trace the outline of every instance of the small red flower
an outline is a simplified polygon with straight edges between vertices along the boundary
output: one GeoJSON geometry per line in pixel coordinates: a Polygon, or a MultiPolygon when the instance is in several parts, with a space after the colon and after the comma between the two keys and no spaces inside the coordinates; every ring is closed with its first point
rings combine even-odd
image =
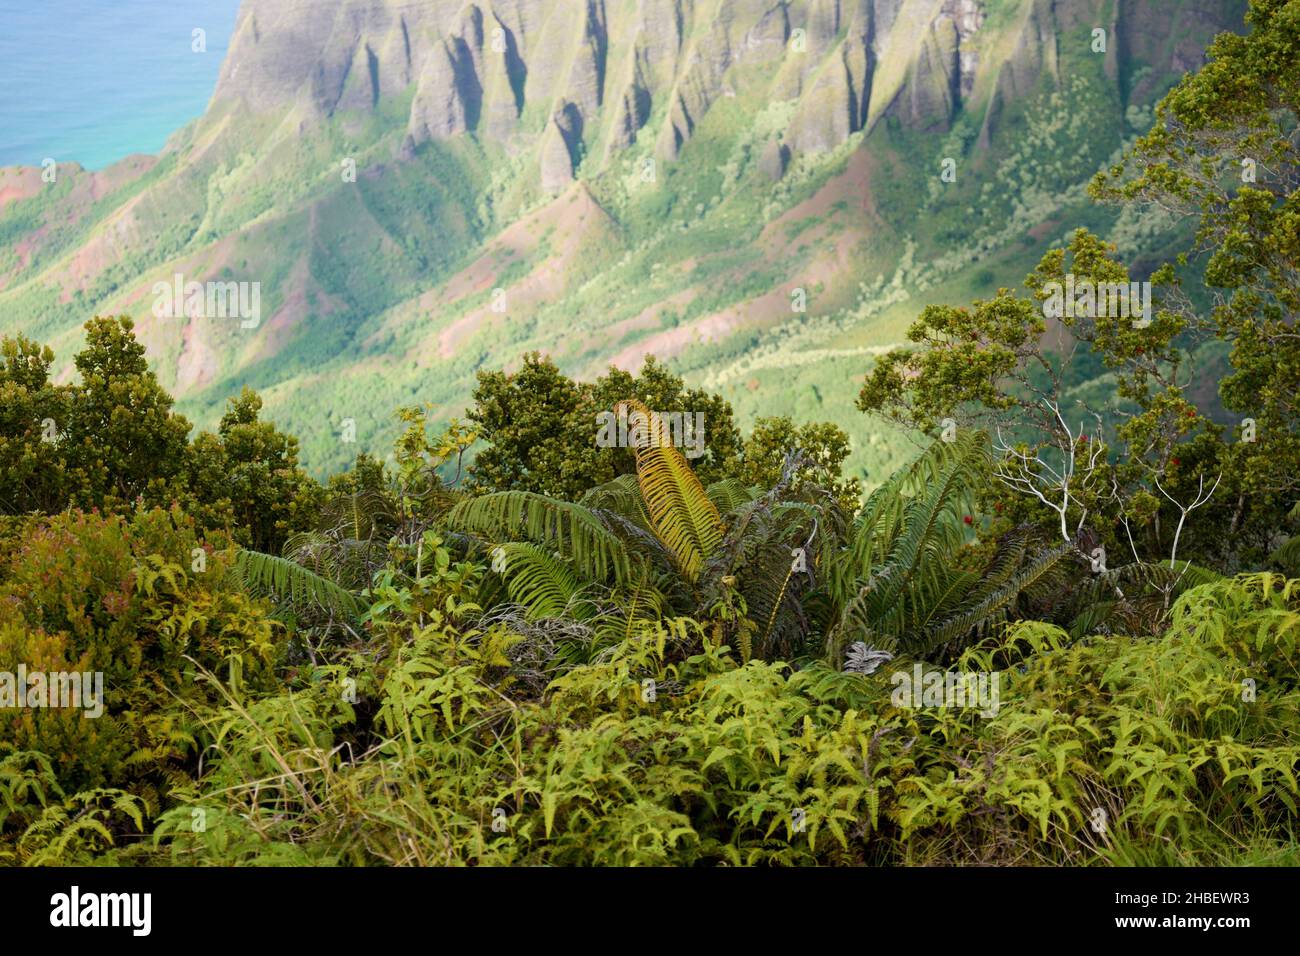
{"type": "Polygon", "coordinates": [[[965,524],[970,525],[973,523],[973,518],[969,515],[965,515],[963,520],[965,524]]]}
{"type": "Polygon", "coordinates": [[[1180,458],[1171,458],[1171,464],[1175,466],[1180,465],[1180,458]]]}

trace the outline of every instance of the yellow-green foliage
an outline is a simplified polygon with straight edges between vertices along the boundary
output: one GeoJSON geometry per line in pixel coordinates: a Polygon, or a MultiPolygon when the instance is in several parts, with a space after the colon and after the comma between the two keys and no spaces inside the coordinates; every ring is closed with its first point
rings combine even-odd
{"type": "Polygon", "coordinates": [[[31,518],[0,569],[0,671],[103,673],[103,716],[90,718],[77,708],[0,709],[0,739],[11,749],[45,754],[57,782],[66,790],[113,785],[135,789],[152,800],[180,767],[191,742],[182,701],[204,691],[195,684],[196,667],[219,668],[234,691],[273,689],[277,629],[266,604],[247,597],[229,571],[228,540],[201,541],[190,519],[178,511],[140,510],[128,518],[70,511],[51,518],[31,518]]]}
{"type": "MultiPolygon", "coordinates": [[[[1013,667],[998,718],[978,724],[959,711],[940,711],[929,735],[949,741],[951,750],[901,800],[899,818],[905,836],[945,827],[972,853],[1010,846],[1028,862],[1056,859],[1075,863],[1112,857],[1118,848],[1141,842],[1185,841],[1195,833],[1213,832],[1229,843],[1256,833],[1279,833],[1294,841],[1300,737],[1300,692],[1297,688],[1297,636],[1300,625],[1300,582],[1263,574],[1194,589],[1177,601],[1170,629],[1160,640],[1096,639],[1069,646],[1063,630],[1032,622],[1011,628],[1005,645],[1032,647],[1023,675],[1013,667]]],[[[969,670],[990,665],[997,654],[976,649],[966,656],[969,670]]]]}
{"type": "Polygon", "coordinates": [[[1168,633],[1159,639],[1095,638],[1072,644],[1063,630],[1040,623],[1017,624],[966,653],[955,669],[1000,671],[1001,706],[992,718],[965,709],[903,709],[890,702],[892,664],[869,676],[737,658],[707,641],[708,629],[682,618],[649,623],[600,660],[568,671],[539,701],[512,697],[496,654],[481,651],[501,636],[441,624],[398,652],[377,686],[377,738],[361,753],[346,742],[356,716],[329,680],[243,708],[232,701],[217,719],[210,769],[185,802],[165,814],[146,857],[183,863],[526,864],[798,864],[930,862],[1102,863],[1127,860],[1136,846],[1181,848],[1197,862],[1220,862],[1242,847],[1294,848],[1300,731],[1296,638],[1300,630],[1300,582],[1259,575],[1196,588],[1179,598],[1168,633]],[[195,832],[194,808],[205,808],[206,828],[195,832]]]}
{"type": "Polygon", "coordinates": [[[1295,859],[1300,751],[1300,581],[1261,573],[1200,585],[1179,596],[1162,636],[1073,638],[1056,624],[1025,620],[996,629],[953,663],[952,670],[999,675],[996,712],[896,704],[893,674],[927,663],[900,656],[869,675],[753,659],[718,643],[716,627],[665,608],[650,616],[601,614],[597,643],[583,620],[485,614],[476,599],[485,568],[455,558],[435,532],[391,551],[391,563],[374,579],[362,637],[285,661],[282,629],[241,588],[228,551],[202,544],[181,514],[152,510],[128,518],[70,513],[29,523],[0,580],[0,667],[104,670],[108,713],[96,721],[60,710],[0,712],[6,745],[0,756],[0,860],[25,864],[110,862],[212,865],[783,865],[935,862],[1073,864],[1295,859]]]}

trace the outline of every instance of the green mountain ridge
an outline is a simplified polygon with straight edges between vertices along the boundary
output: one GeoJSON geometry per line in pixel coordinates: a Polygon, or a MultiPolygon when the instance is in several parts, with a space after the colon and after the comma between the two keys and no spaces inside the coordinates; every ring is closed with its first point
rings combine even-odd
{"type": "MultiPolygon", "coordinates": [[[[90,314],[131,313],[162,381],[197,425],[211,426],[227,398],[247,383],[264,394],[268,416],[303,440],[305,462],[320,473],[341,467],[362,450],[383,455],[390,447],[397,405],[436,402],[441,416],[460,414],[479,368],[509,366],[530,348],[548,352],[569,372],[585,376],[653,354],[733,401],[742,421],[773,411],[846,423],[870,356],[904,339],[908,323],[926,302],[961,302],[1019,282],[1044,248],[1081,224],[1101,232],[1139,264],[1155,265],[1178,224],[1100,210],[1084,202],[1083,185],[1151,122],[1151,104],[1199,59],[1210,36],[1241,24],[1241,3],[1231,0],[448,0],[417,5],[387,0],[340,0],[287,7],[272,0],[245,0],[208,114],[176,135],[160,157],[132,157],[98,173],[64,164],[51,184],[35,169],[0,169],[0,333],[21,332],[49,343],[68,362],[90,314]],[[259,283],[262,315],[255,329],[228,318],[154,317],[154,283],[187,280],[259,283]],[[356,444],[340,440],[346,419],[356,423],[356,444]]],[[[897,456],[901,438],[883,430],[855,449],[850,464],[870,476],[897,456]]]]}

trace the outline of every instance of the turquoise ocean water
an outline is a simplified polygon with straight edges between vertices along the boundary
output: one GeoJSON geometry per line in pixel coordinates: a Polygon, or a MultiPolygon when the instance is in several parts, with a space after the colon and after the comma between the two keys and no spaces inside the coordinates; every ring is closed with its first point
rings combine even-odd
{"type": "Polygon", "coordinates": [[[213,92],[240,0],[0,0],[0,165],[38,165],[47,157],[97,170],[135,152],[157,153],[175,130],[202,114],[213,92]],[[207,53],[192,52],[193,29],[205,29],[207,53]]]}

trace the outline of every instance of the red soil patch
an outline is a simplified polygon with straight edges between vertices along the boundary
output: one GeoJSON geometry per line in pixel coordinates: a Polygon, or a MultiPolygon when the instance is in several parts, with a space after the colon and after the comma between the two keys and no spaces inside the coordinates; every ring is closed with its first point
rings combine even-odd
{"type": "Polygon", "coordinates": [[[210,327],[210,320],[196,317],[187,319],[183,330],[181,350],[177,359],[174,388],[177,395],[183,395],[190,390],[204,386],[214,378],[218,366],[212,346],[207,340],[205,329],[210,327]]]}
{"type": "MultiPolygon", "coordinates": [[[[330,298],[315,281],[310,269],[310,253],[306,252],[299,258],[285,283],[283,300],[280,308],[268,319],[264,318],[254,341],[245,352],[245,358],[249,360],[273,357],[291,340],[297,329],[313,315],[328,316],[339,309],[339,304],[330,298]]],[[[312,249],[319,240],[320,230],[318,208],[314,205],[310,210],[307,231],[307,250],[312,249]]],[[[268,304],[264,297],[271,291],[264,288],[262,305],[264,311],[268,304]]]]}
{"type": "Polygon", "coordinates": [[[146,154],[132,154],[103,170],[89,174],[86,187],[91,201],[97,201],[109,193],[126,185],[152,170],[158,161],[158,157],[146,154]]]}
{"type": "MultiPolygon", "coordinates": [[[[678,356],[693,345],[718,342],[745,328],[771,328],[786,322],[801,321],[801,314],[792,312],[792,294],[797,287],[806,290],[810,312],[820,313],[843,304],[844,295],[834,292],[836,286],[847,286],[856,280],[857,246],[865,234],[883,226],[870,197],[870,182],[873,160],[863,149],[852,155],[844,172],[827,183],[820,191],[768,224],[758,242],[768,261],[775,262],[790,258],[791,242],[787,237],[787,227],[812,217],[823,220],[800,233],[794,243],[811,247],[813,258],[799,266],[797,275],[753,299],[700,318],[682,326],[657,332],[618,351],[610,361],[619,367],[631,371],[639,368],[645,357],[652,354],[664,359],[678,356]],[[832,235],[831,224],[839,223],[841,228],[832,235]],[[838,209],[834,207],[843,200],[847,205],[838,209]]],[[[624,331],[633,331],[638,326],[630,324],[624,331]]]]}
{"type": "MultiPolygon", "coordinates": [[[[140,197],[135,197],[120,209],[80,248],[74,251],[67,261],[59,264],[57,280],[62,290],[61,301],[70,301],[74,291],[87,289],[104,269],[122,258],[125,249],[136,236],[132,209],[140,197]]],[[[49,214],[47,221],[75,225],[87,215],[95,203],[148,172],[157,162],[155,157],[136,153],[101,171],[88,173],[77,163],[63,163],[58,166],[58,175],[72,180],[73,186],[49,214]]],[[[0,172],[0,206],[34,196],[44,185],[41,169],[33,167],[10,167],[0,172]]],[[[17,246],[21,267],[25,268],[40,247],[49,230],[43,227],[25,237],[17,246]]]]}
{"type": "Polygon", "coordinates": [[[872,198],[871,182],[877,165],[867,149],[858,149],[849,157],[844,172],[828,181],[818,192],[767,224],[760,241],[765,249],[774,255],[785,254],[788,248],[787,229],[792,225],[811,218],[826,220],[802,232],[797,241],[806,241],[822,233],[833,218],[848,218],[855,227],[874,230],[885,227],[872,198]],[[844,202],[843,212],[835,209],[836,203],[844,202]]]}
{"type": "Polygon", "coordinates": [[[0,168],[0,209],[10,203],[35,196],[42,188],[41,169],[34,167],[23,167],[16,166],[0,168]]]}
{"type": "Polygon", "coordinates": [[[656,328],[659,324],[659,315],[667,309],[680,310],[689,306],[699,295],[699,289],[688,288],[645,309],[637,315],[614,324],[600,331],[601,345],[612,344],[620,341],[633,332],[656,328]]]}
{"type": "Polygon", "coordinates": [[[70,302],[74,291],[86,291],[104,270],[122,260],[140,238],[140,227],[134,211],[144,197],[142,193],[134,197],[107,219],[84,244],[58,266],[60,284],[63,290],[61,301],[70,302]]]}
{"type": "Polygon", "coordinates": [[[442,287],[420,297],[421,307],[435,310],[440,303],[452,304],[463,299],[494,290],[500,274],[513,262],[529,258],[537,252],[543,236],[549,236],[549,255],[522,278],[505,289],[507,308],[505,313],[493,312],[491,299],[450,323],[437,336],[437,355],[443,359],[451,358],[485,323],[530,313],[542,304],[557,299],[563,294],[571,268],[589,243],[600,240],[610,229],[611,221],[583,184],[577,183],[549,205],[512,225],[490,242],[481,256],[442,287]]]}

